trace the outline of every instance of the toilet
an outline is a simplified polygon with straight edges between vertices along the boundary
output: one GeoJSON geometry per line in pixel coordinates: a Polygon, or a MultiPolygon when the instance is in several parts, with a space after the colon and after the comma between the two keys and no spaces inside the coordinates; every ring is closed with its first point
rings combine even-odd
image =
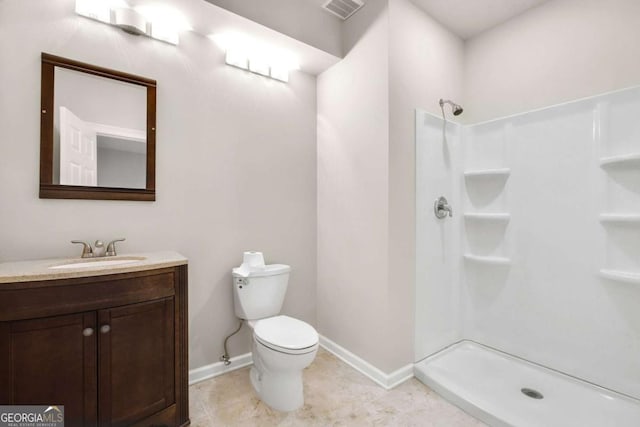
{"type": "Polygon", "coordinates": [[[252,352],[254,364],[250,371],[250,381],[259,398],[271,408],[281,411],[292,411],[302,407],[304,401],[302,372],[315,358],[319,344],[318,334],[312,326],[300,320],[280,314],[287,288],[291,268],[287,265],[279,264],[265,265],[262,252],[245,252],[242,265],[232,270],[235,315],[241,319],[245,319],[252,331],[252,352]]]}

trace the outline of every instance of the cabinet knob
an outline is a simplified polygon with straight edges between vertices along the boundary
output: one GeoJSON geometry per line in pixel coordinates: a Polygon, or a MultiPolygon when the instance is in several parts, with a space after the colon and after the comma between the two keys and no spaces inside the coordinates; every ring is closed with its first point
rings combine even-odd
{"type": "Polygon", "coordinates": [[[94,332],[93,328],[85,328],[83,331],[83,335],[86,337],[92,336],[94,332]]]}
{"type": "Polygon", "coordinates": [[[110,325],[102,325],[100,328],[100,332],[103,334],[109,333],[111,329],[110,325]]]}

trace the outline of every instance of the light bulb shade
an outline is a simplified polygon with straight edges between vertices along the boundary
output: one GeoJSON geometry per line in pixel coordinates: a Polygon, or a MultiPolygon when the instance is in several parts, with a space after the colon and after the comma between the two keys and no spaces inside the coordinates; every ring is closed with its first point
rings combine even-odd
{"type": "Polygon", "coordinates": [[[97,0],[76,0],[75,9],[76,13],[83,16],[106,23],[111,23],[111,5],[109,2],[97,0]]]}
{"type": "Polygon", "coordinates": [[[270,76],[270,68],[269,64],[265,61],[259,58],[249,58],[249,71],[265,76],[270,76]]]}
{"type": "Polygon", "coordinates": [[[113,10],[113,25],[117,26],[128,33],[136,35],[147,35],[147,23],[143,16],[131,9],[125,8],[117,8],[113,10]]]}
{"type": "Polygon", "coordinates": [[[173,26],[160,22],[152,22],[150,26],[151,27],[150,36],[155,39],[159,40],[175,45],[179,45],[179,35],[173,26]]]}
{"type": "Polygon", "coordinates": [[[271,66],[270,72],[270,76],[275,79],[285,82],[289,82],[289,72],[288,68],[285,67],[271,66]]]}
{"type": "Polygon", "coordinates": [[[225,60],[226,64],[243,69],[248,69],[248,56],[242,50],[238,49],[229,49],[226,51],[225,60]]]}

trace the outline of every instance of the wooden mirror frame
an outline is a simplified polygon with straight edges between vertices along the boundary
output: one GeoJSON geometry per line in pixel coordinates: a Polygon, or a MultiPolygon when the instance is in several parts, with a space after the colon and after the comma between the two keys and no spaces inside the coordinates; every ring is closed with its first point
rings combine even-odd
{"type": "Polygon", "coordinates": [[[44,199],[79,199],[114,200],[155,201],[156,113],[156,81],[146,78],[89,64],[49,54],[43,52],[41,58],[41,135],[40,158],[40,183],[39,198],[44,199]],[[63,185],[53,183],[54,113],[54,86],[55,66],[146,87],[147,91],[146,102],[146,136],[147,140],[146,161],[146,188],[140,189],[63,185]]]}

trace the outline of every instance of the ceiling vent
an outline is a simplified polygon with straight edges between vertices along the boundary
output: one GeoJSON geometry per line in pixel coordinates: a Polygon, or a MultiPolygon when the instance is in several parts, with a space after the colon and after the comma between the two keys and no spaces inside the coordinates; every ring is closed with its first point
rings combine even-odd
{"type": "Polygon", "coordinates": [[[330,0],[324,4],[323,8],[329,12],[339,17],[344,20],[348,18],[361,8],[365,4],[360,0],[330,0]]]}

